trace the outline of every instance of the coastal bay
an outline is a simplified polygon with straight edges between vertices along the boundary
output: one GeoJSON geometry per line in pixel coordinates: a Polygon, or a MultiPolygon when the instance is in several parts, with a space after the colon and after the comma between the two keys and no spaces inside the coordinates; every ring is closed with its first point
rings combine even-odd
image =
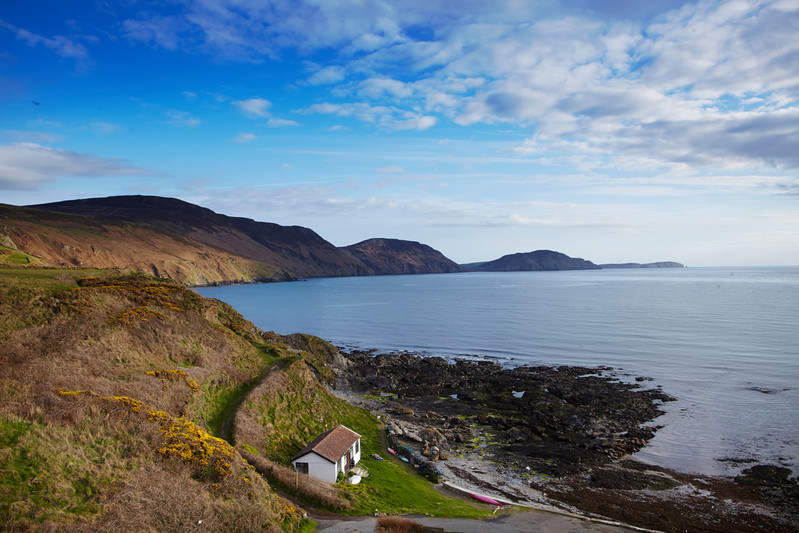
{"type": "Polygon", "coordinates": [[[799,331],[794,327],[799,313],[799,268],[691,268],[676,269],[457,274],[363,278],[311,279],[303,282],[204,288],[199,293],[229,302],[259,327],[285,334],[299,332],[314,334],[345,348],[394,352],[408,351],[452,360],[457,357],[491,361],[507,367],[527,365],[612,367],[618,380],[658,387],[677,399],[662,406],[665,413],[655,424],[663,426],[635,457],[646,462],[681,471],[709,475],[735,476],[752,463],[771,463],[796,470],[799,453],[799,429],[788,423],[799,410],[799,356],[799,331]]]}

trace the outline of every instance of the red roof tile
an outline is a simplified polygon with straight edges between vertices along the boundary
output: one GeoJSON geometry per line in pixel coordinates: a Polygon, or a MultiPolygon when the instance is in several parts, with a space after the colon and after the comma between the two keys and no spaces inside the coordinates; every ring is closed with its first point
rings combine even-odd
{"type": "Polygon", "coordinates": [[[343,425],[340,425],[320,435],[310,443],[302,450],[292,458],[292,461],[308,453],[313,452],[330,461],[335,463],[345,454],[361,436],[343,425]]]}

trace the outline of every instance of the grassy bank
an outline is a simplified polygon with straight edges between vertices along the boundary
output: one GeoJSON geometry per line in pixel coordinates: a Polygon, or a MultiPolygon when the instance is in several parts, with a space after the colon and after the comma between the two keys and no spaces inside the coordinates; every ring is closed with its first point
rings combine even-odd
{"type": "Polygon", "coordinates": [[[228,306],[201,297],[179,285],[164,280],[95,270],[31,269],[0,269],[0,440],[0,530],[75,528],[90,531],[125,530],[183,530],[201,521],[210,529],[293,531],[305,529],[299,509],[277,495],[231,446],[208,433],[209,422],[221,419],[234,398],[267,370],[272,361],[254,343],[259,333],[228,306]]]}
{"type": "Polygon", "coordinates": [[[330,362],[338,352],[323,340],[307,336],[282,337],[260,331],[226,304],[204,298],[178,284],[137,274],[91,269],[38,269],[32,267],[0,269],[0,446],[0,529],[24,530],[78,527],[87,531],[121,530],[183,530],[202,520],[204,527],[214,530],[304,531],[311,527],[296,507],[276,494],[231,445],[241,444],[284,470],[291,456],[319,433],[341,422],[362,435],[363,463],[371,473],[360,485],[341,485],[333,489],[345,502],[340,511],[347,514],[410,513],[477,518],[487,512],[471,504],[445,498],[409,466],[390,457],[381,462],[370,457],[374,452],[384,455],[380,422],[374,416],[331,395],[322,384],[333,378],[330,362]]]}

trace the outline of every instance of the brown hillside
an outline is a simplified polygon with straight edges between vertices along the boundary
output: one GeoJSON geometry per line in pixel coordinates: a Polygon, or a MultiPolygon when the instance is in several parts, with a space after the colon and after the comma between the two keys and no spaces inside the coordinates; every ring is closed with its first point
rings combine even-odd
{"type": "Polygon", "coordinates": [[[0,270],[0,531],[184,531],[198,527],[210,531],[293,531],[302,526],[301,511],[277,495],[229,443],[217,437],[227,412],[241,393],[256,384],[285,349],[267,339],[226,304],[203,298],[179,284],[134,275],[112,277],[108,273],[59,269],[0,270]]]}
{"type": "Polygon", "coordinates": [[[336,247],[308,228],[296,226],[287,226],[218,214],[208,209],[176,199],[151,196],[117,196],[113,197],[77,200],[30,206],[34,208],[57,212],[87,215],[103,220],[110,220],[149,224],[200,243],[258,262],[276,266],[300,277],[315,277],[367,275],[376,273],[345,250],[336,247]]]}
{"type": "Polygon", "coordinates": [[[431,247],[417,242],[404,240],[376,238],[367,240],[345,248],[354,256],[377,273],[386,274],[452,273],[465,271],[462,267],[431,247]]]}
{"type": "Polygon", "coordinates": [[[190,285],[203,285],[226,282],[245,282],[287,280],[295,278],[289,271],[270,264],[227,251],[188,236],[183,236],[161,227],[141,222],[132,223],[120,220],[62,213],[0,204],[0,236],[5,246],[35,256],[47,265],[110,268],[128,268],[175,280],[190,285]]]}

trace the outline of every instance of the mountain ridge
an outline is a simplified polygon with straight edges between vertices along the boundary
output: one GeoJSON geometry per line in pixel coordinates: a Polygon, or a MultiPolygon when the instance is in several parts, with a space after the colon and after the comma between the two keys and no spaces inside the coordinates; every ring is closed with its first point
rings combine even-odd
{"type": "Polygon", "coordinates": [[[596,264],[581,258],[572,258],[560,252],[544,250],[506,255],[492,261],[459,265],[428,245],[415,241],[384,238],[371,238],[349,246],[337,247],[309,228],[257,221],[249,218],[228,216],[179,199],[141,195],[130,195],[72,200],[20,207],[0,204],[0,260],[7,264],[27,264],[132,269],[175,280],[191,286],[296,280],[300,278],[464,272],[469,271],[540,271],[612,268],[649,268],[684,267],[677,262],[596,264]]]}
{"type": "Polygon", "coordinates": [[[396,239],[371,239],[346,247],[336,247],[311,229],[300,226],[287,226],[240,217],[231,217],[178,199],[153,196],[132,195],[73,200],[20,207],[0,204],[0,240],[7,249],[14,250],[18,261],[57,266],[88,266],[106,268],[131,268],[191,285],[205,285],[295,280],[299,278],[455,272],[462,271],[461,267],[438,251],[421,243],[396,239]]]}

